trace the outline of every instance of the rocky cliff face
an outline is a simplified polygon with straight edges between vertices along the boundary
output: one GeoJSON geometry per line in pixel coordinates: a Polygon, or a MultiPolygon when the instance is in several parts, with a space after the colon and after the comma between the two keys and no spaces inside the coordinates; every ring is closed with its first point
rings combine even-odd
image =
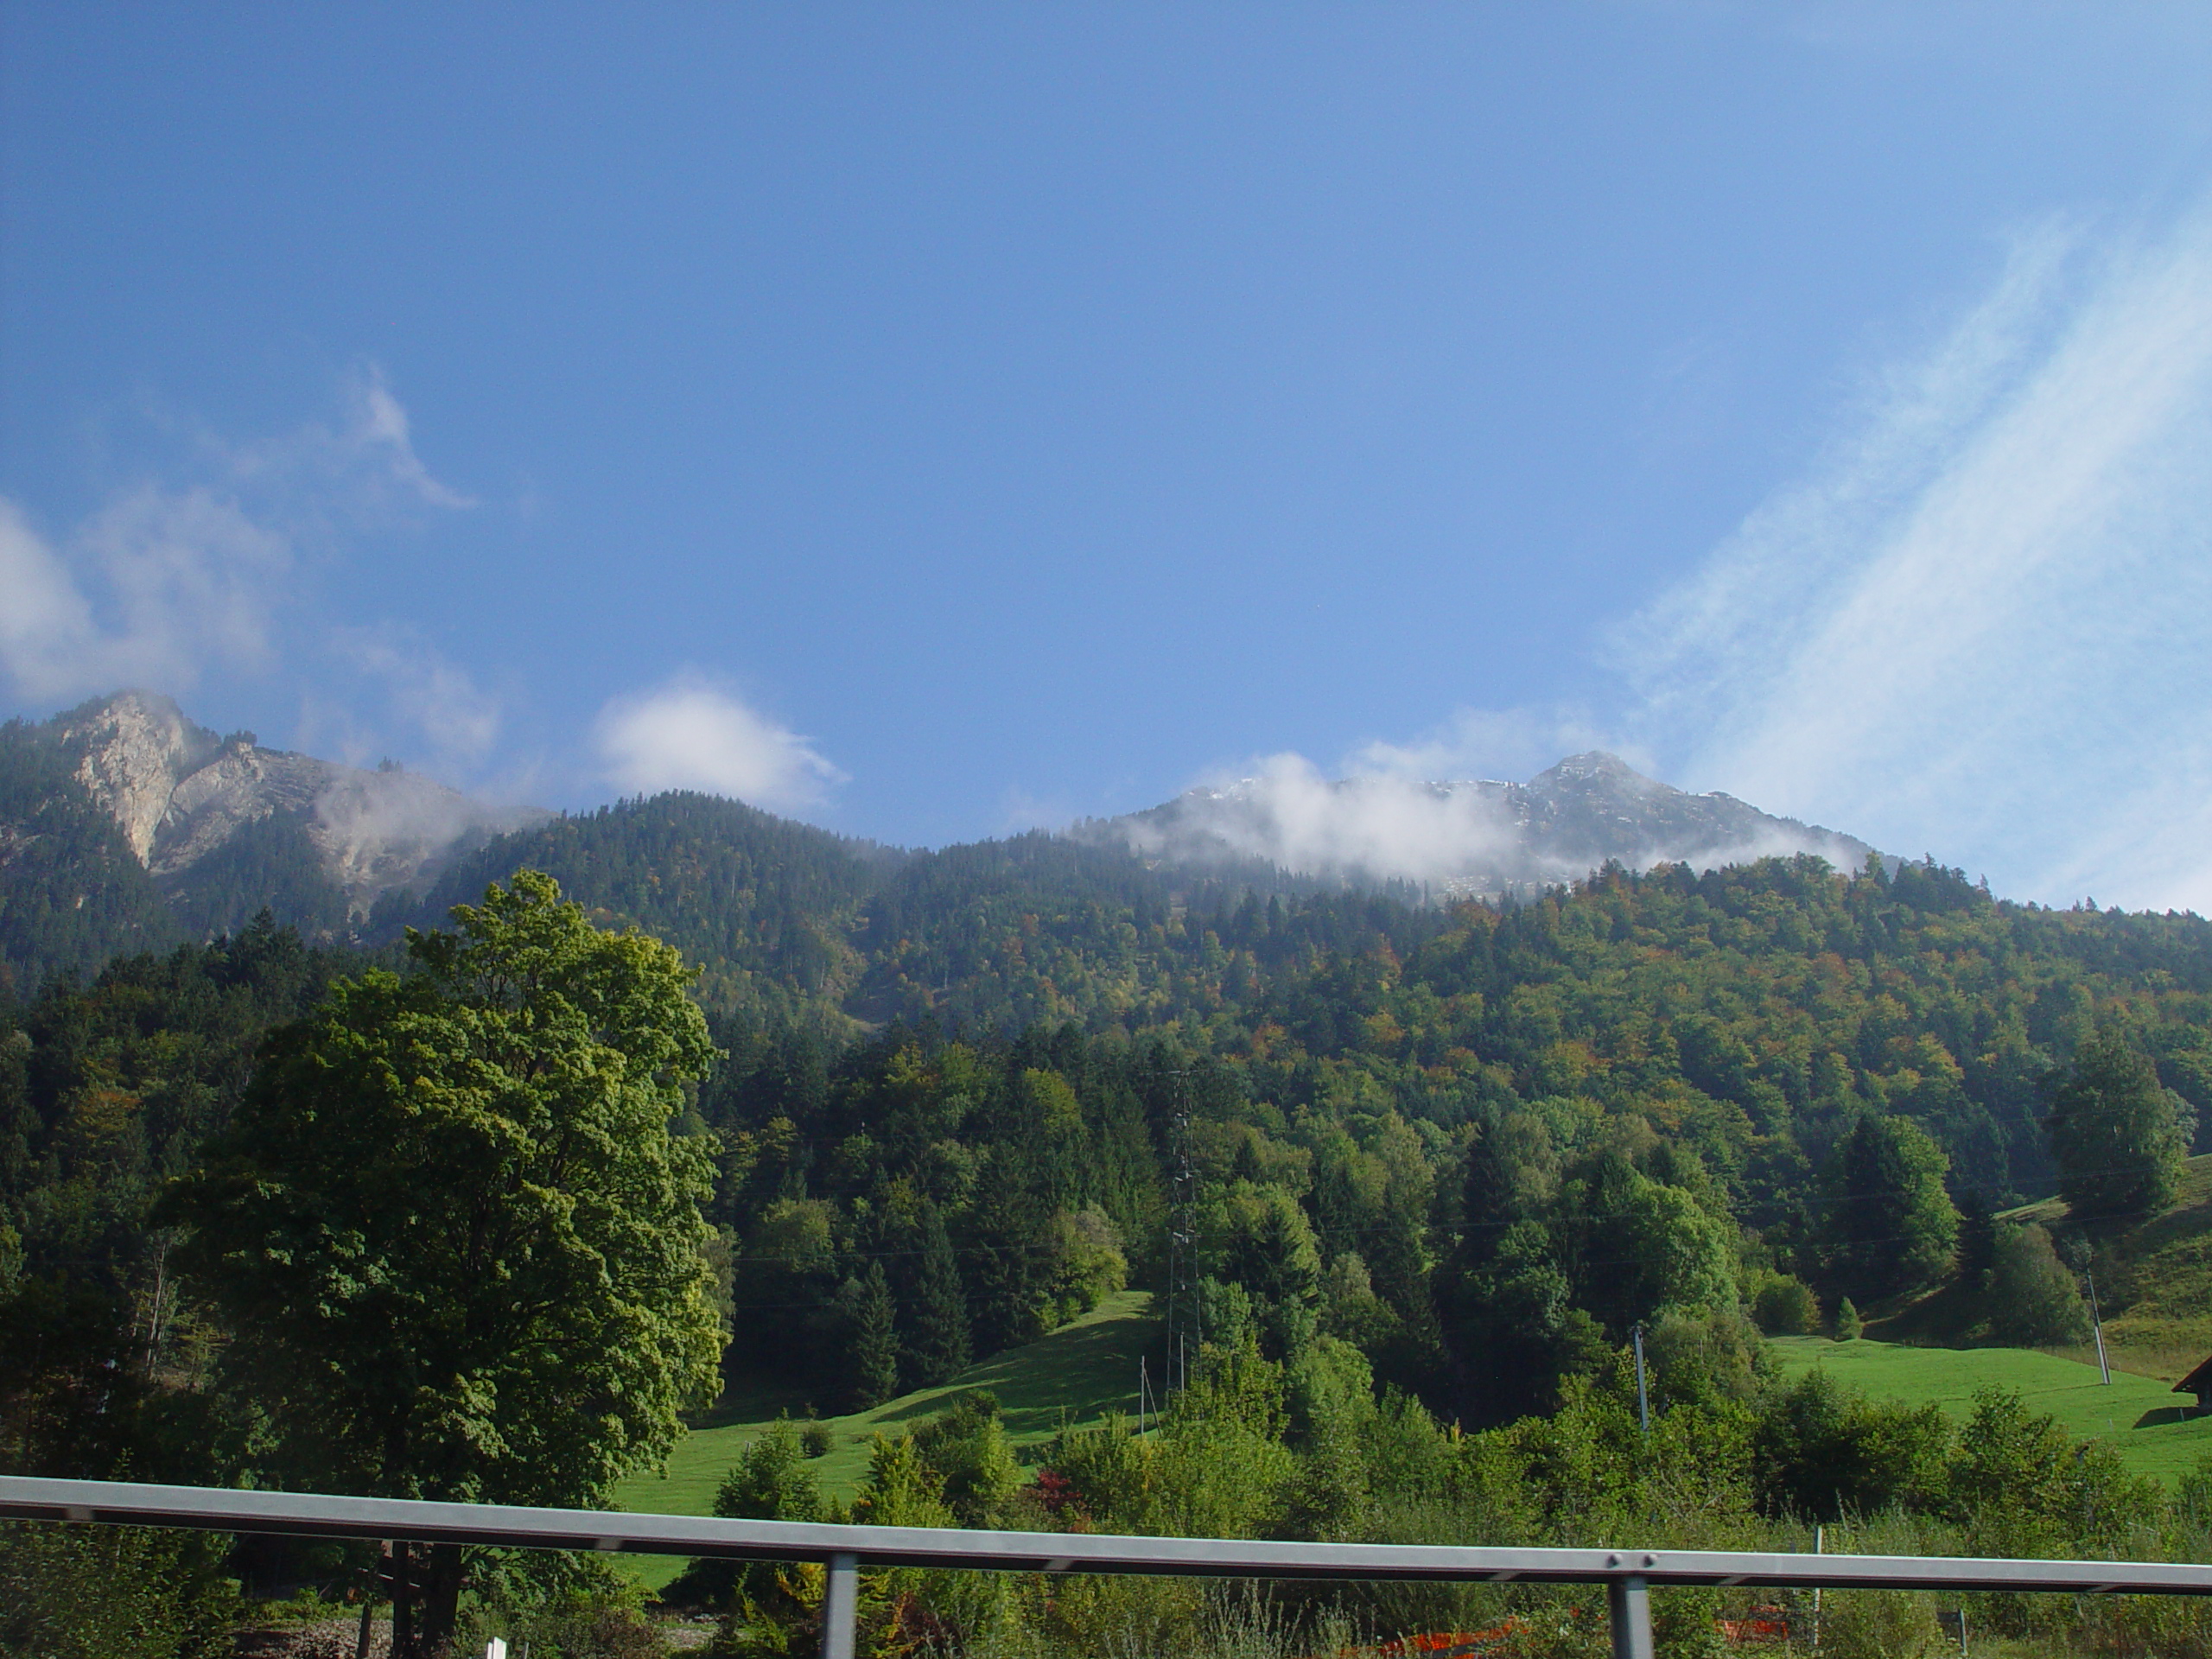
{"type": "Polygon", "coordinates": [[[1255,860],[1300,873],[1353,880],[1392,880],[1425,883],[1453,896],[1493,896],[1579,878],[1611,861],[1636,870],[1675,861],[1705,869],[1778,855],[1813,853],[1843,868],[1859,868],[1872,849],[1852,836],[1768,814],[1723,793],[1689,794],[1644,776],[1609,753],[1592,752],[1568,758],[1524,785],[1484,779],[1421,781],[1389,777],[1325,781],[1303,771],[1281,771],[1217,788],[1201,788],[1149,810],[1085,827],[1082,834],[1125,842],[1149,860],[1173,865],[1203,865],[1255,860]]]}
{"type": "Polygon", "coordinates": [[[491,809],[429,779],[399,770],[363,771],[299,753],[261,748],[249,733],[222,738],[189,721],[172,700],[156,693],[132,690],[91,702],[55,719],[53,735],[76,758],[75,776],[97,804],[112,816],[143,865],[156,876],[180,881],[249,827],[279,816],[298,823],[354,913],[365,916],[378,898],[393,888],[425,885],[456,853],[480,846],[492,836],[543,818],[542,811],[491,809]]]}

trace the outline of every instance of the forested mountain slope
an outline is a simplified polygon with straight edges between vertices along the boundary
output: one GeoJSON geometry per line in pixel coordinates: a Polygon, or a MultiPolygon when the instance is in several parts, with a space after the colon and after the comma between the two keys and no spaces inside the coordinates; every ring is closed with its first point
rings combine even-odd
{"type": "MultiPolygon", "coordinates": [[[[1643,1326],[1660,1411],[1718,1412],[1741,1440],[1834,1404],[1777,1386],[1758,1332],[1829,1328],[1950,1285],[1956,1338],[2030,1326],[2029,1342],[2069,1339],[2081,1296],[2046,1231],[1991,1218],[1993,1207],[2055,1185],[2049,1117],[2121,1058],[2160,1160],[2212,1098],[2212,928],[2198,918],[2019,907],[1931,865],[1840,872],[1809,856],[1719,870],[1607,871],[1522,905],[1414,906],[1382,895],[1189,883],[1124,854],[1040,837],[914,856],[857,846],[716,802],[670,797],[546,825],[450,876],[454,897],[513,857],[554,865],[602,921],[661,929],[715,963],[702,988],[722,1058],[672,1123],[713,1166],[703,1207],[728,1343],[724,1363],[833,1411],[861,1409],[1037,1338],[1128,1286],[1174,1293],[1176,1331],[1205,1340],[1191,1400],[1251,1388],[1268,1432],[1236,1468],[1147,1485],[1166,1507],[1122,1524],[1379,1536],[1365,1497],[1397,1478],[1380,1464],[1338,1491],[1329,1433],[1376,1423],[1443,1458],[1467,1428],[1616,1406],[1624,1344],[1643,1326]]],[[[264,1037],[365,959],[265,921],[219,941],[120,958],[0,1014],[0,1456],[24,1471],[232,1481],[253,1471],[257,1430],[223,1383],[247,1363],[211,1309],[181,1296],[153,1199],[231,1118],[264,1037]]],[[[1102,1506],[1119,1439],[1056,1443],[1056,1468],[1102,1506]]],[[[1776,1475],[1770,1491],[1735,1465],[1738,1504],[1843,1501],[1776,1475]]],[[[2082,1235],[2102,1264],[2120,1236],[2082,1235]]]]}
{"type": "Polygon", "coordinates": [[[1387,937],[1401,944],[1445,926],[1442,911],[1423,911],[1402,889],[1360,893],[1254,863],[1188,874],[1155,867],[1125,849],[1042,833],[914,853],[853,841],[718,798],[674,792],[563,817],[496,840],[455,861],[420,900],[394,895],[378,908],[366,936],[389,942],[403,925],[428,927],[517,867],[545,869],[603,925],[639,925],[676,945],[704,969],[700,998],[712,1012],[812,1019],[835,1032],[892,1019],[944,1020],[1008,1031],[1033,1022],[1142,1025],[1193,1010],[1219,995],[1206,979],[1205,932],[1274,925],[1268,960],[1387,937]]]}
{"type": "MultiPolygon", "coordinates": [[[[181,1457],[177,1411],[213,1409],[199,1382],[215,1332],[176,1298],[149,1199],[229,1118],[264,1031],[302,1012],[324,985],[521,868],[547,870],[597,923],[658,934],[703,970],[696,990],[724,1055],[676,1125],[714,1158],[713,1224],[735,1368],[770,1371],[829,1408],[878,1401],[1052,1328],[1127,1283],[1165,1291],[1178,1182],[1189,1208],[1179,1305],[1212,1341],[1292,1366],[1357,1363],[1448,1419],[1493,1423],[1548,1407],[1645,1325],[1663,1365],[1693,1352],[1754,1364],[1748,1317],[1792,1330],[1954,1286],[1956,1332],[2075,1329],[2078,1299],[2050,1233],[1990,1219],[1992,1211],[2061,1187],[2053,1115],[2066,1099],[2113,1100],[2142,1131],[2126,1157],[2170,1160],[2212,1113],[2212,926],[2201,918],[2012,905],[1934,863],[1840,869],[1807,854],[1709,869],[1605,868],[1520,899],[1444,904],[1250,864],[1182,868],[1122,848],[1040,834],[918,854],[868,846],[719,799],[672,794],[552,820],[458,851],[421,894],[395,889],[351,935],[311,943],[276,919],[168,949],[188,923],[113,820],[66,785],[67,750],[28,743],[0,784],[32,830],[11,842],[10,935],[85,969],[7,1005],[0,1052],[0,1408],[27,1422],[97,1427],[108,1458],[181,1457]],[[127,1373],[140,1404],[86,1415],[85,1402],[127,1373]]],[[[55,1440],[48,1466],[98,1461],[55,1440]]]]}
{"type": "Polygon", "coordinates": [[[832,1015],[863,971],[863,957],[852,938],[865,902],[907,855],[823,831],[719,798],[678,791],[560,817],[499,838],[455,861],[421,899],[396,893],[378,908],[368,931],[372,939],[389,940],[405,925],[434,928],[454,904],[473,901],[517,868],[535,868],[552,875],[601,925],[641,928],[674,945],[704,971],[699,995],[710,1009],[750,1009],[769,1018],[832,1015]]]}

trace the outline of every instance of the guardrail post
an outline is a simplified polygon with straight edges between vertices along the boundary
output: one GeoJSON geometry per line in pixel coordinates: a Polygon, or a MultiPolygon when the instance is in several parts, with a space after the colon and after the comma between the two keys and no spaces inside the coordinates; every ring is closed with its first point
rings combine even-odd
{"type": "Polygon", "coordinates": [[[1639,1574],[1624,1574],[1608,1580],[1608,1602],[1611,1630],[1611,1653],[1614,1659],[1655,1659],[1646,1579],[1639,1574]]]}
{"type": "Polygon", "coordinates": [[[821,1659],[855,1659],[857,1600],[857,1556],[849,1553],[832,1554],[827,1564],[827,1578],[823,1609],[821,1659]]]}

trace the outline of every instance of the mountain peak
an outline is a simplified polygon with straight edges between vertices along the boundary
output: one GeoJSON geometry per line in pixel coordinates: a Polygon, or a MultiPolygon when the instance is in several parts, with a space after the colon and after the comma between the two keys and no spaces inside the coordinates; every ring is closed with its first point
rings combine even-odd
{"type": "Polygon", "coordinates": [[[133,688],[88,701],[48,721],[46,734],[75,758],[74,776],[95,804],[113,818],[141,864],[168,884],[190,886],[192,872],[250,829],[275,821],[305,839],[325,877],[343,891],[346,908],[363,915],[385,891],[426,881],[457,850],[479,845],[492,835],[547,816],[533,809],[497,810],[419,775],[399,770],[366,771],[299,753],[261,747],[250,732],[224,737],[192,721],[173,698],[156,691],[133,688]]]}
{"type": "Polygon", "coordinates": [[[1534,792],[1550,793],[1570,788],[1592,785],[1611,786],[1645,793],[1662,791],[1681,792],[1641,772],[1610,752],[1593,749],[1567,757],[1529,781],[1525,787],[1534,792]]]}
{"type": "Polygon", "coordinates": [[[1702,869],[1777,855],[1812,853],[1843,868],[1857,868],[1872,849],[1853,837],[1765,813],[1723,794],[1693,795],[1643,774],[1612,753],[1593,750],[1568,756],[1522,785],[1481,779],[1422,780],[1385,775],[1324,780],[1306,771],[1264,774],[1224,787],[1200,787],[1160,806],[1085,828],[1090,838],[1121,841],[1154,862],[1198,867],[1255,861],[1304,874],[1357,884],[1377,880],[1433,883],[1456,895],[1497,895],[1577,879],[1611,861],[1639,870],[1662,862],[1687,862],[1702,869]]]}

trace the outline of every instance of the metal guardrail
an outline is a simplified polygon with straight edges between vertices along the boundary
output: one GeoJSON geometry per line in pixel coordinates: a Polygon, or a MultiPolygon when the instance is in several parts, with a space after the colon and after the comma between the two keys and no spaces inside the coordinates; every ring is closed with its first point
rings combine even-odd
{"type": "Polygon", "coordinates": [[[823,1659],[853,1659],[857,1570],[862,1567],[922,1567],[1001,1571],[1322,1580],[1601,1583],[1607,1586],[1615,1659],[1652,1659],[1648,1590],[1651,1585],[2212,1595],[2212,1565],[1753,1553],[1333,1544],[840,1525],[444,1503],[0,1476],[0,1518],[134,1524],[218,1531],[824,1562],[829,1569],[823,1614],[823,1659]]]}

